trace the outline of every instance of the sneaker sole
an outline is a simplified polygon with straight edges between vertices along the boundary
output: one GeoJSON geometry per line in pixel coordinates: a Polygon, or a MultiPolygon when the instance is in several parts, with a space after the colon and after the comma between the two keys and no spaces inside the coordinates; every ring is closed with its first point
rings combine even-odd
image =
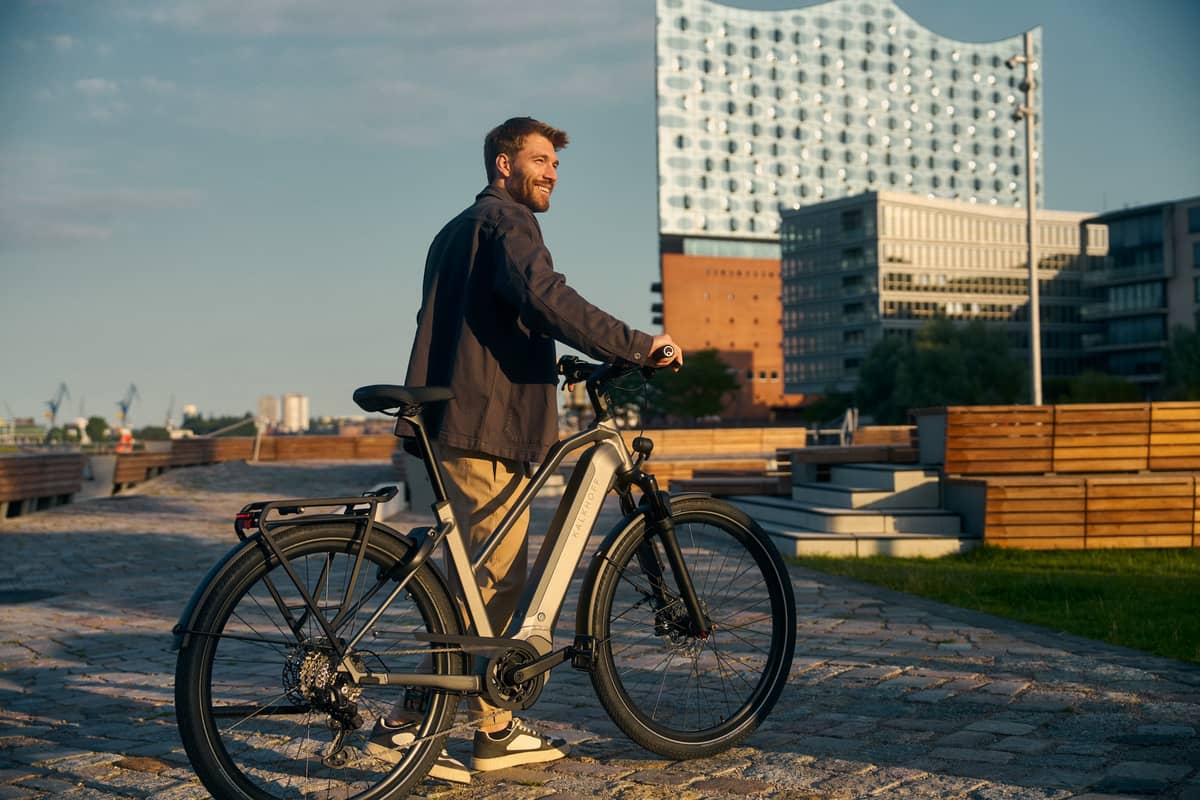
{"type": "Polygon", "coordinates": [[[549,762],[566,757],[570,750],[564,747],[549,750],[525,751],[499,756],[484,758],[472,758],[472,769],[481,772],[491,771],[529,764],[549,762]]]}
{"type": "MultiPolygon", "coordinates": [[[[439,757],[429,772],[428,776],[444,781],[462,784],[471,784],[471,772],[464,766],[456,766],[452,764],[444,764],[439,757]]],[[[373,743],[368,743],[364,748],[366,752],[374,757],[394,764],[399,762],[400,756],[396,749],[373,743]]]]}

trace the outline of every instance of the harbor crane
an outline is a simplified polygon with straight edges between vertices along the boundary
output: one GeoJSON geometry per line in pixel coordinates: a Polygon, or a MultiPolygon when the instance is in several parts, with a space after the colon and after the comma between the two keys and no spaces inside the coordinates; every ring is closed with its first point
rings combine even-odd
{"type": "Polygon", "coordinates": [[[136,385],[131,383],[123,399],[117,403],[119,409],[118,416],[119,424],[123,426],[128,426],[129,410],[135,398],[140,398],[136,385]]]}
{"type": "Polygon", "coordinates": [[[46,402],[49,411],[44,414],[50,419],[50,429],[54,428],[56,424],[56,417],[59,409],[64,399],[69,398],[69,392],[66,383],[61,381],[54,397],[46,402]]]}

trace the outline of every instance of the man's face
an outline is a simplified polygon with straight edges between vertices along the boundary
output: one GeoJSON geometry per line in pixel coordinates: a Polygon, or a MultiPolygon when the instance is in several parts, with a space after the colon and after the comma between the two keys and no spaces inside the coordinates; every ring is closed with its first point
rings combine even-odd
{"type": "Polygon", "coordinates": [[[536,212],[543,212],[549,209],[550,196],[557,181],[557,167],[559,163],[555,150],[549,139],[539,134],[530,134],[525,139],[523,147],[510,162],[510,173],[505,183],[506,188],[513,199],[536,212]]]}

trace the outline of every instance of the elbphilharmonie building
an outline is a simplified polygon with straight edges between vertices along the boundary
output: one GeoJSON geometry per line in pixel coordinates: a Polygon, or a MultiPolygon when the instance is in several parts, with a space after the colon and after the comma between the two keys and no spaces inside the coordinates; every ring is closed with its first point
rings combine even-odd
{"type": "MultiPolygon", "coordinates": [[[[835,0],[793,11],[756,11],[726,6],[705,0],[658,0],[658,140],[660,232],[664,235],[771,240],[779,236],[779,211],[871,190],[900,191],[941,198],[1013,206],[1023,204],[1025,158],[1019,123],[1012,116],[1022,102],[1018,73],[1005,65],[1008,58],[1024,51],[1021,35],[980,44],[950,40],[912,19],[893,0],[835,0]]],[[[1040,55],[1041,29],[1034,31],[1034,58],[1040,55]]]]}
{"type": "MultiPolygon", "coordinates": [[[[662,322],[677,340],[689,327],[698,332],[684,348],[715,347],[744,374],[739,416],[756,416],[751,410],[788,404],[782,381],[779,238],[782,212],[874,191],[909,193],[924,197],[1011,208],[1025,203],[1025,145],[1022,127],[1012,116],[1024,101],[1020,72],[1005,63],[1025,50],[1021,33],[987,42],[953,41],[907,15],[893,0],[834,0],[797,9],[762,11],[731,7],[706,0],[657,0],[657,117],[661,270],[662,322]]],[[[1041,29],[1033,31],[1034,57],[1040,61],[1041,29]]]]}

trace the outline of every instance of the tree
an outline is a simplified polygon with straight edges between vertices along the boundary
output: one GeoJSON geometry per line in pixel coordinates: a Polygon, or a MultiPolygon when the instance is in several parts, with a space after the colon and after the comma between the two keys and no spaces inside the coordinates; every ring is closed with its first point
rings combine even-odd
{"type": "Polygon", "coordinates": [[[93,442],[98,442],[103,441],[109,436],[109,428],[108,424],[104,418],[99,416],[92,416],[88,418],[85,427],[85,431],[89,440],[93,442]]]}
{"type": "Polygon", "coordinates": [[[1193,400],[1200,399],[1200,331],[1180,326],[1173,327],[1166,356],[1165,375],[1165,393],[1169,400],[1193,400]]]}
{"type": "Polygon", "coordinates": [[[135,438],[145,441],[165,441],[170,440],[170,432],[163,426],[146,426],[135,432],[135,438]]]}
{"type": "Polygon", "coordinates": [[[1005,335],[988,327],[981,320],[973,320],[965,325],[957,325],[945,318],[936,318],[924,324],[911,342],[894,337],[879,342],[870,352],[860,367],[860,381],[855,396],[861,411],[881,424],[903,424],[910,409],[935,406],[979,404],[1011,404],[1028,398],[1025,364],[1009,355],[1005,335]]]}
{"type": "Polygon", "coordinates": [[[719,414],[724,406],[726,396],[738,390],[739,384],[715,349],[706,349],[687,354],[684,367],[677,372],[670,370],[660,370],[651,382],[647,392],[648,400],[647,413],[653,416],[662,416],[695,419],[719,414]]]}
{"type": "Polygon", "coordinates": [[[1066,379],[1050,380],[1046,381],[1046,402],[1056,404],[1107,403],[1136,402],[1143,400],[1143,390],[1132,382],[1122,378],[1093,370],[1087,370],[1079,375],[1066,379]]]}

